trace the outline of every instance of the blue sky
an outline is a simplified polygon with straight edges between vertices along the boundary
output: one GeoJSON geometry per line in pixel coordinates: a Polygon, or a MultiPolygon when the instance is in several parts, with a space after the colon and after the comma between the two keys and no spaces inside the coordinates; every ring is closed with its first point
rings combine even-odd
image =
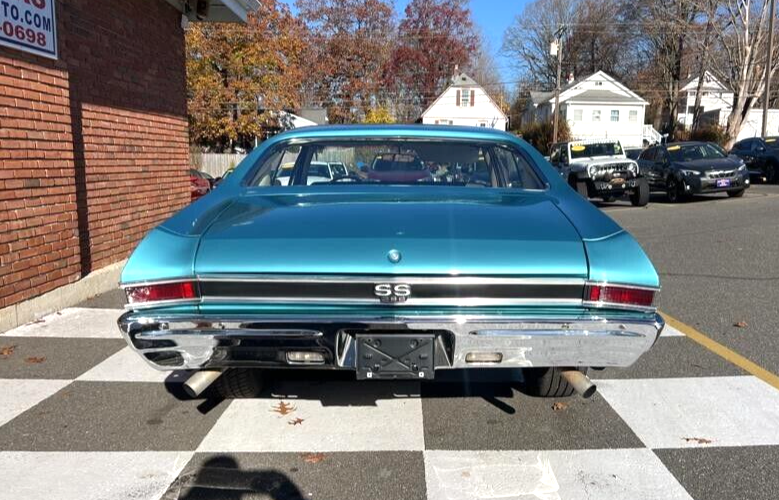
{"type": "MultiPolygon", "coordinates": [[[[474,19],[487,39],[498,64],[503,81],[512,81],[512,75],[507,60],[499,54],[505,29],[509,26],[517,14],[521,13],[524,7],[531,0],[470,0],[470,5],[473,12],[474,19]]],[[[396,10],[400,15],[410,0],[395,0],[396,10]]],[[[294,4],[294,0],[281,0],[290,5],[294,4]]]]}

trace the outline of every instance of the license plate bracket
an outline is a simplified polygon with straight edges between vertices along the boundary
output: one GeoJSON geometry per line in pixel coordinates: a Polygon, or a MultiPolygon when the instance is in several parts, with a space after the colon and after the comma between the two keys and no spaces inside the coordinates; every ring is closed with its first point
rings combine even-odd
{"type": "Polygon", "coordinates": [[[716,182],[716,187],[720,188],[725,187],[730,187],[731,183],[731,179],[717,179],[716,182]]]}
{"type": "Polygon", "coordinates": [[[434,378],[435,334],[402,334],[386,333],[370,334],[366,333],[355,335],[356,344],[357,380],[402,379],[430,380],[434,378]]]}

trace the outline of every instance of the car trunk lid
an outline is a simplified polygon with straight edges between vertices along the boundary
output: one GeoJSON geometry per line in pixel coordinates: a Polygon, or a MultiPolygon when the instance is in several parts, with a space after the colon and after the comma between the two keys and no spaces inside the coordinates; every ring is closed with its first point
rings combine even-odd
{"type": "Polygon", "coordinates": [[[305,192],[241,196],[212,223],[201,239],[195,262],[197,275],[258,274],[401,275],[571,277],[586,278],[589,270],[581,236],[546,193],[505,194],[502,190],[487,194],[484,190],[454,189],[443,197],[443,191],[428,193],[437,188],[406,188],[383,190],[379,192],[353,191],[305,192]],[[393,262],[392,251],[399,253],[399,261],[393,262]],[[427,193],[413,193],[418,189],[427,193]]]}

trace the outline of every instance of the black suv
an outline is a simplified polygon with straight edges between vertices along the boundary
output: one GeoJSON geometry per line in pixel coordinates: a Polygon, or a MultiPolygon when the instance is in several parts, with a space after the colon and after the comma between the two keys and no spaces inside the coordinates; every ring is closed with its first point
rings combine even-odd
{"type": "Polygon", "coordinates": [[[775,183],[779,182],[779,137],[768,137],[764,139],[758,137],[754,138],[745,139],[736,143],[731,150],[730,154],[740,157],[745,163],[751,175],[763,179],[769,183],[775,183]]]}
{"type": "Polygon", "coordinates": [[[653,191],[661,190],[666,192],[670,202],[683,201],[694,194],[725,192],[731,197],[741,197],[750,184],[749,173],[743,161],[736,157],[730,156],[719,146],[713,143],[699,142],[678,142],[648,148],[640,156],[638,161],[641,173],[647,178],[653,191]]]}

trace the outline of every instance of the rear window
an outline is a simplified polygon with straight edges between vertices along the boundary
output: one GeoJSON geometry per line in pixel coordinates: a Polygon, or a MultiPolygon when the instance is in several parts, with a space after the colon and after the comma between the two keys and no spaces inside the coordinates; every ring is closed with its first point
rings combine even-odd
{"type": "Polygon", "coordinates": [[[314,140],[280,145],[264,156],[249,176],[247,184],[253,187],[267,187],[363,184],[367,186],[384,184],[412,186],[462,186],[488,188],[544,189],[544,185],[539,174],[524,156],[512,146],[494,142],[487,143],[465,141],[385,139],[354,142],[338,140],[314,140]]]}

